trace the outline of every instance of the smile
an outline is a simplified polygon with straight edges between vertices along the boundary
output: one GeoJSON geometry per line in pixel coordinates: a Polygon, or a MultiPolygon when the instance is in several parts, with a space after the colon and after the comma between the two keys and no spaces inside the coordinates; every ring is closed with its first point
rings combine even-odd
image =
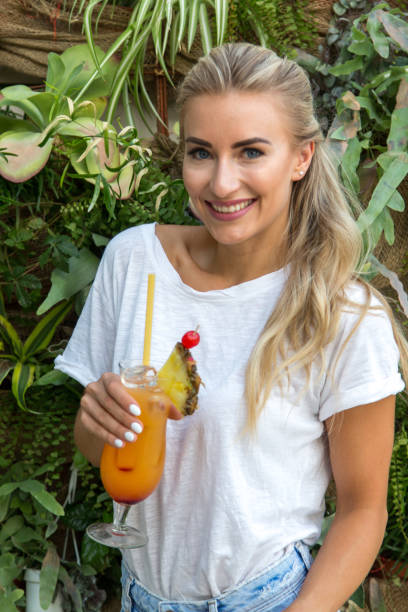
{"type": "Polygon", "coordinates": [[[254,203],[255,199],[254,198],[250,199],[244,200],[234,204],[225,204],[223,205],[219,203],[216,204],[213,202],[206,201],[207,204],[211,206],[216,212],[227,214],[235,213],[241,211],[249,206],[254,203]]]}

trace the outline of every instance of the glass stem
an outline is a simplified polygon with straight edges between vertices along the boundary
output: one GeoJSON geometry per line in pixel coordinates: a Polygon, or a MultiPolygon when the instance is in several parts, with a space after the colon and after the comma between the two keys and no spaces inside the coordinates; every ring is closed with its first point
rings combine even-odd
{"type": "Polygon", "coordinates": [[[126,531],[126,522],[127,516],[131,507],[132,506],[128,504],[116,503],[116,506],[114,514],[114,519],[112,527],[112,532],[121,535],[126,531]]]}

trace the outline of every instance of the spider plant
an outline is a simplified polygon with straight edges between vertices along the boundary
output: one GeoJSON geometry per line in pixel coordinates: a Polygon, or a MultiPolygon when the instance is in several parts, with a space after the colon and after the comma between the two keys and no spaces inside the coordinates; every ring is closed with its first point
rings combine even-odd
{"type": "MultiPolygon", "coordinates": [[[[106,114],[107,123],[112,123],[120,97],[125,109],[127,124],[134,125],[134,119],[129,101],[131,95],[134,100],[138,112],[147,126],[146,111],[151,113],[162,122],[162,120],[148,94],[144,80],[143,68],[148,47],[152,44],[158,67],[172,85],[173,83],[170,73],[175,66],[176,55],[182,49],[189,53],[199,32],[203,52],[208,53],[214,44],[221,45],[226,35],[229,0],[135,0],[127,28],[122,32],[107,51],[104,58],[100,62],[95,52],[93,25],[96,10],[98,6],[95,29],[103,11],[108,4],[108,0],[74,0],[71,11],[72,16],[77,7],[79,13],[84,12],[83,21],[85,34],[97,68],[91,80],[98,77],[98,72],[113,55],[121,50],[121,60],[116,72],[106,114]]],[[[81,96],[87,91],[85,86],[81,96]]]]}

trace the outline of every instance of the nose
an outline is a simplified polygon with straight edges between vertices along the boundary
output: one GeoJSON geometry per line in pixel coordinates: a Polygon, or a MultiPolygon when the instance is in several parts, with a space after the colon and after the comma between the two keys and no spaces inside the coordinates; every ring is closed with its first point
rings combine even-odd
{"type": "Polygon", "coordinates": [[[210,184],[211,191],[217,198],[224,199],[237,191],[240,185],[240,181],[239,170],[231,159],[218,159],[213,166],[210,184]]]}

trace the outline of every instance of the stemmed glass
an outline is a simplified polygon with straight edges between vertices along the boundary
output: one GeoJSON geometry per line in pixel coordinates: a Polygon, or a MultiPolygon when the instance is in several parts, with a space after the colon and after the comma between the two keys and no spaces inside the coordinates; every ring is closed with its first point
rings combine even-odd
{"type": "Polygon", "coordinates": [[[147,543],[147,536],[136,528],[127,524],[128,513],[132,506],[148,497],[157,486],[161,478],[164,466],[165,457],[167,410],[164,393],[158,385],[155,369],[134,360],[127,360],[120,363],[120,374],[122,383],[137,402],[141,409],[140,419],[143,424],[143,432],[135,442],[127,443],[121,448],[115,448],[105,443],[101,459],[100,472],[103,485],[116,504],[113,523],[98,523],[90,525],[86,530],[89,537],[102,544],[116,548],[135,548],[143,546],[147,543]]]}

